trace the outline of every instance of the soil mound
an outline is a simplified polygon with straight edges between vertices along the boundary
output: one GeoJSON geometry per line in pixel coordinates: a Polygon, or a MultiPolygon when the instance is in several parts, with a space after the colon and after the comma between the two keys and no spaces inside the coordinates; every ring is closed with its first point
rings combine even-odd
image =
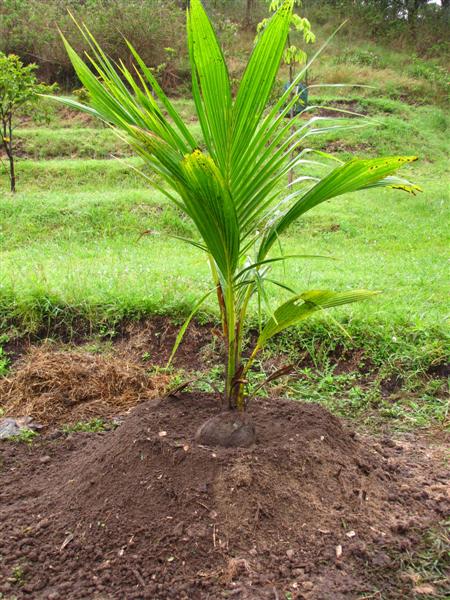
{"type": "Polygon", "coordinates": [[[152,378],[147,375],[141,365],[125,360],[121,357],[107,356],[80,351],[56,351],[45,346],[31,348],[15,365],[14,370],[9,377],[0,379],[0,396],[2,407],[8,416],[32,416],[35,421],[43,425],[68,423],[93,417],[116,415],[131,408],[139,402],[160,396],[168,382],[168,376],[161,375],[152,378]]]}
{"type": "MultiPolygon", "coordinates": [[[[254,402],[251,413],[258,431],[258,443],[249,448],[213,448],[194,443],[197,427],[218,410],[212,398],[190,396],[138,405],[116,431],[100,434],[80,434],[48,440],[19,451],[13,444],[2,444],[4,466],[0,479],[2,533],[0,545],[4,583],[0,590],[20,598],[64,599],[206,599],[229,598],[247,599],[284,598],[325,599],[356,598],[380,588],[374,578],[392,567],[389,551],[406,549],[419,528],[448,508],[443,497],[435,497],[419,487],[430,483],[412,473],[395,444],[385,448],[359,438],[321,406],[280,400],[254,402]],[[20,566],[20,586],[14,575],[20,566]]],[[[406,582],[399,583],[385,575],[384,590],[389,598],[409,598],[406,582]]]]}

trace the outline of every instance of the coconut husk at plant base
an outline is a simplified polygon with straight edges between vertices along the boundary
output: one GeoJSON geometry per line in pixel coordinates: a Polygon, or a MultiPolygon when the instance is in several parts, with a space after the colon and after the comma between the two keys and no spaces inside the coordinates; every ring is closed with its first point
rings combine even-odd
{"type": "Polygon", "coordinates": [[[0,541],[0,591],[7,596],[53,600],[70,598],[207,600],[220,598],[263,599],[285,598],[288,591],[294,599],[327,600],[351,599],[379,590],[388,598],[413,598],[413,580],[400,576],[398,557],[413,550],[423,529],[442,519],[449,509],[444,466],[424,444],[359,437],[321,406],[276,399],[254,401],[249,412],[258,430],[258,444],[248,449],[196,446],[194,437],[199,425],[218,411],[216,401],[204,395],[188,395],[159,402],[145,402],[136,407],[117,430],[100,434],[75,434],[38,441],[31,446],[3,442],[0,446],[3,467],[0,472],[0,515],[2,526],[0,541]]]}

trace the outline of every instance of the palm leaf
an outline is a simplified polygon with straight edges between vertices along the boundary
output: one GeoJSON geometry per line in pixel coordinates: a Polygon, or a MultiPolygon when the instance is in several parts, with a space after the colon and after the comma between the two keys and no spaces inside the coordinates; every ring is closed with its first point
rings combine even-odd
{"type": "Polygon", "coordinates": [[[184,182],[179,187],[178,191],[183,200],[186,211],[195,223],[199,232],[225,281],[231,281],[239,259],[239,228],[234,204],[220,172],[212,159],[199,150],[195,150],[192,154],[186,156],[181,163],[184,182]]]}
{"type": "Polygon", "coordinates": [[[257,344],[257,348],[262,348],[270,338],[287,328],[307,318],[316,312],[320,310],[343,305],[366,299],[380,293],[366,290],[356,290],[345,292],[335,292],[328,290],[312,290],[290,299],[279,307],[275,312],[273,317],[267,322],[258,339],[257,344]]]}
{"type": "Polygon", "coordinates": [[[228,162],[232,112],[232,102],[229,76],[224,57],[213,28],[207,16],[200,0],[191,0],[188,12],[188,41],[192,63],[192,72],[193,86],[196,92],[194,96],[198,112],[201,116],[200,122],[211,153],[224,176],[228,171],[228,162]]]}
{"type": "Polygon", "coordinates": [[[303,214],[312,208],[325,201],[343,194],[375,186],[380,187],[388,187],[393,185],[389,176],[403,165],[417,160],[416,156],[397,156],[372,159],[354,159],[336,168],[297,200],[290,209],[275,222],[268,230],[262,240],[257,260],[263,260],[278,236],[282,233],[296,220],[303,214]]]}
{"type": "Polygon", "coordinates": [[[271,18],[255,46],[241,81],[233,108],[233,117],[232,168],[234,174],[239,168],[239,163],[243,154],[249,147],[267,104],[282,58],[288,33],[293,7],[293,0],[285,0],[280,8],[271,18]]]}

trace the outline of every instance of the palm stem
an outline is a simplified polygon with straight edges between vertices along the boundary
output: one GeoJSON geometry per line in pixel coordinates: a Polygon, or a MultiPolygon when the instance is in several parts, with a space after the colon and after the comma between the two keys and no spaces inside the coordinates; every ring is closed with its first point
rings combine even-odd
{"type": "Polygon", "coordinates": [[[234,398],[234,384],[236,373],[236,317],[235,310],[236,306],[235,297],[232,281],[227,282],[225,297],[226,314],[227,328],[227,365],[225,381],[225,398],[230,409],[235,409],[234,398]]]}

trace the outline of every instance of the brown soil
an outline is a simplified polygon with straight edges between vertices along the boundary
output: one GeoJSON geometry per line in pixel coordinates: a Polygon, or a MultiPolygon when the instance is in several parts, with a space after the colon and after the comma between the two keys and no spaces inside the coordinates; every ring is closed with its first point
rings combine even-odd
{"type": "Polygon", "coordinates": [[[194,437],[199,425],[218,411],[214,400],[204,396],[185,396],[179,399],[145,402],[137,406],[117,430],[101,434],[73,434],[67,437],[55,434],[30,446],[7,442],[1,443],[0,497],[1,501],[0,590],[6,597],[46,599],[214,599],[218,598],[267,599],[285,598],[313,600],[354,599],[381,591],[385,599],[413,598],[412,580],[400,578],[394,558],[414,546],[421,530],[449,511],[445,470],[435,464],[444,464],[422,444],[372,439],[356,435],[320,406],[281,400],[261,400],[253,404],[250,412],[258,431],[258,443],[249,449],[213,448],[195,444],[194,437]]]}

